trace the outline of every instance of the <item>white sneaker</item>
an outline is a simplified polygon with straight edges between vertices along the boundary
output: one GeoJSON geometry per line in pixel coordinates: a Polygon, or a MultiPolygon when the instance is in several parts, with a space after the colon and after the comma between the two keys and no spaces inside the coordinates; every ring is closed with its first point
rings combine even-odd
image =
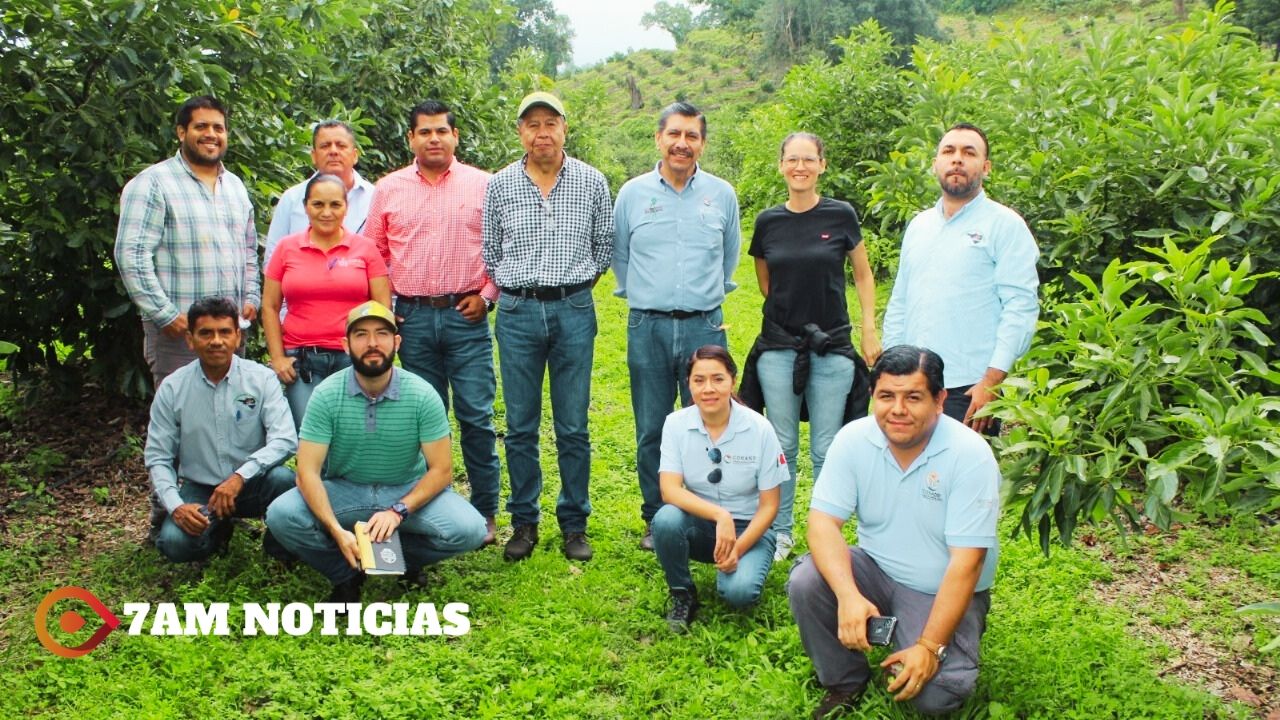
{"type": "Polygon", "coordinates": [[[774,561],[779,562],[786,559],[789,556],[794,545],[794,542],[790,534],[779,534],[776,539],[774,561]]]}

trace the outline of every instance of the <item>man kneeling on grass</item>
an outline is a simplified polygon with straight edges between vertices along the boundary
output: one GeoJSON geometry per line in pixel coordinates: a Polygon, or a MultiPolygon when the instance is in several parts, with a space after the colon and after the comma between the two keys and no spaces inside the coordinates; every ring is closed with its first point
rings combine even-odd
{"type": "MultiPolygon", "coordinates": [[[[159,385],[152,405],[144,457],[155,493],[167,514],[155,535],[155,547],[168,559],[177,562],[201,561],[228,544],[233,527],[232,517],[260,517],[272,501],[294,485],[294,472],[280,465],[296,451],[297,438],[279,382],[271,369],[235,355],[241,341],[240,308],[228,298],[210,297],[191,304],[186,316],[186,342],[198,358],[175,371],[159,385]]],[[[264,537],[264,548],[268,554],[284,560],[288,556],[268,531],[264,537]]]]}
{"type": "Polygon", "coordinates": [[[415,577],[423,566],[481,547],[486,531],[485,519],[464,499],[453,492],[449,426],[442,400],[427,381],[392,364],[400,343],[394,313],[375,300],[358,305],[348,316],[344,344],[353,365],[325,379],[313,392],[302,423],[298,453],[298,487],[277,499],[267,511],[267,523],[283,545],[328,578],[334,586],[328,602],[358,604],[364,575],[357,566],[358,544],[351,529],[357,521],[367,522],[371,541],[380,542],[399,529],[409,578],[415,577]]]}
{"type": "Polygon", "coordinates": [[[976,687],[980,638],[984,630],[998,553],[996,527],[999,514],[1000,470],[983,437],[943,413],[945,397],[942,359],[930,350],[900,344],[884,352],[871,372],[873,415],[850,423],[837,433],[813,492],[807,537],[811,554],[799,559],[788,581],[789,600],[805,649],[827,694],[813,715],[823,719],[853,706],[870,681],[868,620],[878,616],[897,616],[896,630],[877,644],[893,644],[894,651],[880,665],[890,671],[887,688],[897,702],[910,701],[920,713],[939,714],[957,709],[976,687]],[[858,546],[847,547],[840,528],[854,513],[858,520],[858,546]]]}

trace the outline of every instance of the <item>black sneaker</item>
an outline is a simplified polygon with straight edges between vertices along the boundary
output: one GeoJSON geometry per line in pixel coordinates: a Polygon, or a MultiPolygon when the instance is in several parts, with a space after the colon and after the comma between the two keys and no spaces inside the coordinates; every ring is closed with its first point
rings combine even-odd
{"type": "Polygon", "coordinates": [[[827,690],[822,700],[811,716],[815,720],[824,720],[839,717],[854,710],[865,690],[865,686],[856,690],[847,692],[834,690],[827,690]]]}
{"type": "Polygon", "coordinates": [[[593,555],[593,551],[584,532],[569,532],[564,535],[564,541],[562,550],[565,557],[571,560],[587,561],[592,559],[593,555]]]}
{"type": "Polygon", "coordinates": [[[538,542],[537,524],[523,524],[514,526],[512,538],[507,543],[504,550],[504,558],[509,561],[518,561],[528,558],[532,553],[538,542]]]}
{"type": "Polygon", "coordinates": [[[695,618],[699,604],[696,591],[690,590],[672,589],[671,594],[672,606],[666,616],[669,629],[674,633],[681,634],[687,632],[690,624],[695,618]]]}
{"type": "MultiPolygon", "coordinates": [[[[365,581],[365,576],[362,572],[350,579],[332,586],[332,590],[326,602],[344,604],[361,602],[361,588],[365,581]]],[[[345,614],[345,608],[338,613],[345,614]]]]}
{"type": "Polygon", "coordinates": [[[654,552],[654,547],[652,531],[650,522],[646,522],[644,534],[639,543],[639,549],[647,551],[654,552]]]}

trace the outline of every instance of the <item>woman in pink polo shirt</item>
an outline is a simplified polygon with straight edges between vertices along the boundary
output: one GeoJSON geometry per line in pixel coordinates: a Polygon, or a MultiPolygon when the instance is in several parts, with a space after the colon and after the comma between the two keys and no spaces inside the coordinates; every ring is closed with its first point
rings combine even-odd
{"type": "Polygon", "coordinates": [[[390,287],[386,265],[371,240],[346,230],[343,225],[347,208],[345,183],[336,175],[318,174],[309,181],[304,192],[304,206],[311,223],[308,230],[282,238],[265,270],[261,316],[272,367],[285,387],[285,392],[296,426],[300,427],[307,403],[316,384],[351,364],[342,344],[345,319],[352,307],[371,299],[390,307],[390,287]],[[287,301],[288,311],[282,325],[280,315],[282,300],[287,301]]]}

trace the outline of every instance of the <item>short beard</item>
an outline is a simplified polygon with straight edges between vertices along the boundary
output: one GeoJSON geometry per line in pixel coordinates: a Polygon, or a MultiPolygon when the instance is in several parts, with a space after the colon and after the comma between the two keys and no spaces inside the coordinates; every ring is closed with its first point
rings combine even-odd
{"type": "Polygon", "coordinates": [[[374,378],[379,377],[390,371],[393,366],[396,355],[396,351],[393,349],[386,358],[384,362],[374,365],[367,363],[353,354],[349,353],[353,369],[362,376],[370,378],[374,378]]]}
{"type": "Polygon", "coordinates": [[[948,185],[948,177],[944,175],[939,181],[942,192],[951,197],[959,199],[967,199],[975,196],[977,192],[981,187],[983,179],[981,175],[977,175],[966,184],[954,188],[948,185]]]}

